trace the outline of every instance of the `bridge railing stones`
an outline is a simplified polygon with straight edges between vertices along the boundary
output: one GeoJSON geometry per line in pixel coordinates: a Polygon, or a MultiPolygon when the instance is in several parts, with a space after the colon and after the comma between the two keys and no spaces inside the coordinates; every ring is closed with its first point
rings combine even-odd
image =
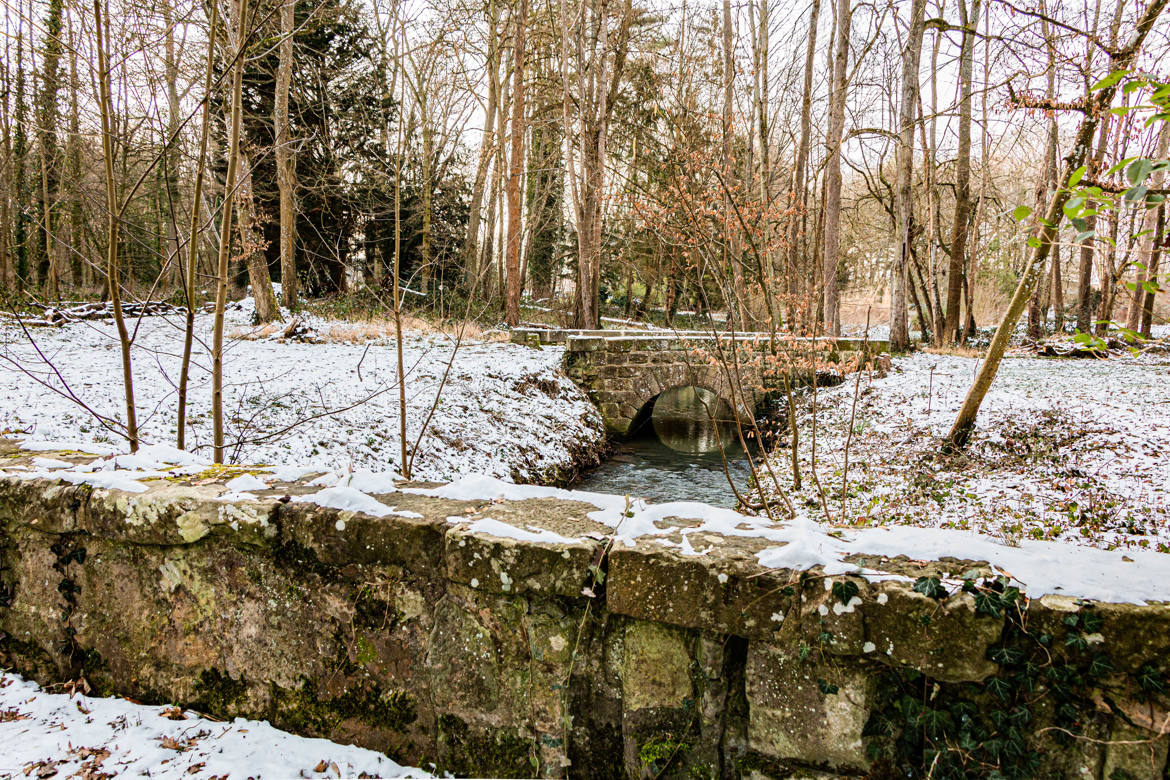
{"type": "MultiPolygon", "coordinates": [[[[1091,603],[1051,595],[991,611],[957,588],[941,599],[915,589],[916,579],[972,571],[991,579],[986,562],[866,557],[872,577],[762,568],[755,556],[773,541],[692,530],[690,541],[703,555],[682,555],[679,531],[699,521],[667,517],[652,540],[612,545],[610,528],[589,518],[595,506],[559,499],[457,501],[398,492],[380,498],[397,512],[381,518],[294,500],[318,488],[273,480],[255,499],[220,501],[228,489],[200,474],[154,481],[140,494],[19,475],[35,456],[0,441],[0,664],[46,684],[83,678],[101,695],[119,693],[148,704],[178,703],[218,717],[266,718],[278,727],[386,751],[399,761],[459,775],[509,777],[881,777],[929,756],[898,754],[926,728],[938,729],[934,745],[958,745],[964,717],[988,725],[999,710],[1017,737],[1013,749],[1038,757],[1032,776],[1162,778],[1167,759],[1165,659],[1170,653],[1170,605],[1091,603]],[[1000,702],[1017,691],[1026,651],[1058,676],[1037,672],[1026,713],[1000,702]],[[486,517],[515,528],[554,532],[524,539],[473,530],[486,517]],[[1078,637],[1086,660],[1109,655],[1092,673],[1065,664],[1078,637]],[[935,716],[928,727],[905,706],[908,684],[935,716]],[[912,738],[896,744],[888,729],[910,729],[912,738]],[[968,702],[963,717],[944,709],[946,702],[968,702]]],[[[34,454],[79,463],[77,452],[34,454]]]]}

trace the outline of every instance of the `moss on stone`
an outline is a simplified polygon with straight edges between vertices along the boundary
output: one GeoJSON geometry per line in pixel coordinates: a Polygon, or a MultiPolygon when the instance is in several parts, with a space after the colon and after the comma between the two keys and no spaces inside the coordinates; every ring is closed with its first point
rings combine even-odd
{"type": "Polygon", "coordinates": [[[237,680],[217,668],[213,667],[201,671],[199,679],[195,684],[196,700],[196,707],[208,713],[220,716],[227,716],[234,713],[242,700],[246,697],[248,685],[243,675],[237,680]]]}
{"type": "Polygon", "coordinates": [[[677,738],[671,734],[652,737],[641,744],[638,751],[638,758],[643,771],[655,776],[663,775],[672,763],[685,761],[686,754],[694,747],[690,741],[677,738]]]}
{"type": "Polygon", "coordinates": [[[482,731],[473,732],[466,722],[454,715],[446,714],[438,718],[438,738],[444,757],[439,763],[439,771],[465,776],[510,777],[531,777],[539,774],[539,762],[537,748],[531,740],[501,731],[494,734],[482,731]]]}
{"type": "Polygon", "coordinates": [[[367,726],[401,732],[417,720],[416,704],[409,695],[400,691],[385,691],[378,685],[352,686],[338,697],[326,698],[320,695],[314,681],[305,679],[299,688],[290,689],[272,685],[273,721],[294,732],[303,733],[328,734],[342,722],[351,719],[358,720],[367,726]]]}

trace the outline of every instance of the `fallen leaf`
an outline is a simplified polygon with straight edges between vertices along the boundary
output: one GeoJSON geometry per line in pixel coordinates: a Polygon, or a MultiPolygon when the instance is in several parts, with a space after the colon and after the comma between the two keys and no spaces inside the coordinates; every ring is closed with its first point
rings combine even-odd
{"type": "Polygon", "coordinates": [[[181,708],[177,706],[172,706],[164,709],[160,714],[164,717],[171,720],[185,720],[186,717],[181,708]]]}

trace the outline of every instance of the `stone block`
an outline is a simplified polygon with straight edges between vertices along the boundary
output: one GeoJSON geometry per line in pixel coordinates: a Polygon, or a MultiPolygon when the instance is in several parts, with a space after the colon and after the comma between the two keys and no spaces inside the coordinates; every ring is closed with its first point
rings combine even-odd
{"type": "Polygon", "coordinates": [[[747,734],[748,750],[767,759],[850,772],[864,771],[870,765],[861,735],[870,714],[874,684],[862,669],[818,659],[815,653],[802,662],[795,648],[781,648],[758,642],[749,642],[745,678],[749,715],[747,734]]]}
{"type": "Polygon", "coordinates": [[[692,660],[685,631],[645,621],[631,621],[626,624],[623,640],[621,670],[623,704],[627,712],[655,708],[681,708],[694,701],[695,693],[692,678],[692,660]]]}
{"type": "Polygon", "coordinates": [[[978,682],[995,673],[999,667],[987,658],[987,649],[1001,639],[1004,619],[976,614],[973,597],[967,593],[958,593],[940,602],[912,590],[903,584],[888,582],[877,586],[874,594],[863,599],[859,606],[865,625],[865,652],[873,657],[913,668],[932,678],[946,682],[978,682]]]}
{"type": "Polygon", "coordinates": [[[447,577],[451,580],[488,592],[507,593],[532,593],[580,598],[582,589],[589,580],[588,568],[592,562],[598,542],[589,540],[572,543],[525,541],[494,536],[480,532],[472,533],[466,524],[452,527],[446,535],[445,565],[447,577]]]}

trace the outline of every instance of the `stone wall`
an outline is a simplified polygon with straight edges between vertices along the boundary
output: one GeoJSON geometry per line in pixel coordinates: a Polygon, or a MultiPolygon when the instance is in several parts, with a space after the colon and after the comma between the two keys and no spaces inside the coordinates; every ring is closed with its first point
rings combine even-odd
{"type": "MultiPolygon", "coordinates": [[[[754,556],[766,542],[748,537],[691,534],[692,544],[712,547],[704,556],[684,555],[653,541],[612,545],[612,529],[588,518],[593,506],[564,500],[456,501],[397,492],[380,497],[393,511],[382,519],[290,500],[317,489],[278,481],[254,500],[226,501],[215,473],[156,480],[138,494],[19,475],[31,456],[0,444],[0,639],[0,662],[44,683],[84,678],[98,693],[118,693],[149,703],[175,702],[220,717],[262,717],[285,729],[381,749],[402,762],[473,776],[674,777],[891,777],[932,776],[1163,778],[1167,756],[1166,658],[1170,647],[1170,609],[1165,605],[1091,604],[1058,597],[1019,599],[980,562],[861,561],[885,579],[762,568],[754,556]],[[544,529],[531,542],[471,531],[471,523],[488,518],[516,529],[544,529]],[[965,590],[943,584],[963,577],[965,590]]],[[[55,459],[83,460],[78,453],[54,453],[55,459]]]]}

